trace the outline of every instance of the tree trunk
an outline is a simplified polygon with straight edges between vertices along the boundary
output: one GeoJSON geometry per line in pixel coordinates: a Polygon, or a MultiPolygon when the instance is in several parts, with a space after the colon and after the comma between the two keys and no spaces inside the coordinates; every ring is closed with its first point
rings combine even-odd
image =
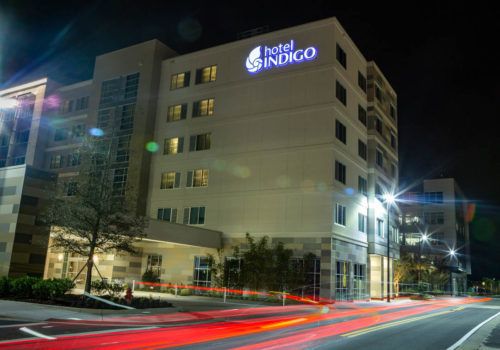
{"type": "Polygon", "coordinates": [[[89,258],[87,262],[87,272],[85,286],[85,292],[90,293],[91,291],[92,272],[93,266],[93,259],[91,258],[89,258]]]}

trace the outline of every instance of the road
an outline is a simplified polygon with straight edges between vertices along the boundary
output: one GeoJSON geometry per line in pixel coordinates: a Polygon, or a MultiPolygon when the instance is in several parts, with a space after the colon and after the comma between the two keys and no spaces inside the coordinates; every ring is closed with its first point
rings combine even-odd
{"type": "Polygon", "coordinates": [[[278,306],[157,315],[122,317],[100,320],[55,320],[36,323],[8,323],[16,320],[4,320],[0,326],[0,348],[13,349],[82,349],[86,348],[127,349],[141,348],[146,349],[175,348],[192,349],[325,349],[447,349],[477,325],[500,311],[500,299],[492,300],[475,298],[450,298],[408,303],[374,304],[367,303],[361,304],[349,303],[329,305],[297,305],[282,307],[278,306]]]}

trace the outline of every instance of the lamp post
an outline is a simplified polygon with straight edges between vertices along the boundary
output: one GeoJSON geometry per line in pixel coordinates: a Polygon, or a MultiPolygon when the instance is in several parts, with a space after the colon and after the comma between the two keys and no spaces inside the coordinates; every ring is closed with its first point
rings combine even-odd
{"type": "Polygon", "coordinates": [[[389,205],[393,203],[395,199],[394,195],[392,194],[386,194],[385,193],[384,198],[386,202],[387,218],[387,302],[390,302],[390,207],[389,205]]]}
{"type": "Polygon", "coordinates": [[[454,295],[453,290],[452,270],[452,261],[455,256],[456,253],[454,249],[450,249],[450,253],[449,251],[450,257],[450,295],[452,296],[454,295]]]}
{"type": "Polygon", "coordinates": [[[422,234],[419,243],[419,254],[418,258],[419,263],[418,278],[418,287],[420,286],[421,278],[422,265],[421,261],[422,249],[422,242],[426,242],[428,238],[426,234],[422,234]]]}

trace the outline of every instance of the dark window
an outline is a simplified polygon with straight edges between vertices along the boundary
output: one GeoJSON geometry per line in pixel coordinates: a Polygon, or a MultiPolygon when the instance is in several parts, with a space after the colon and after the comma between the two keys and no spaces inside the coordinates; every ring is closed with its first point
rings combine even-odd
{"type": "Polygon", "coordinates": [[[358,231],[366,233],[367,219],[366,215],[364,215],[360,213],[358,213],[358,231]]]}
{"type": "Polygon", "coordinates": [[[367,196],[367,180],[364,178],[360,176],[358,178],[358,189],[359,193],[364,194],[362,195],[367,196]]]}
{"type": "Polygon", "coordinates": [[[424,220],[425,224],[444,224],[444,213],[442,212],[425,212],[424,215],[424,220]]]}
{"type": "Polygon", "coordinates": [[[75,181],[69,181],[64,184],[64,195],[67,196],[75,196],[77,192],[77,182],[75,181]]]}
{"type": "Polygon", "coordinates": [[[29,138],[30,130],[28,129],[29,130],[20,131],[16,132],[15,140],[17,144],[22,143],[27,143],[29,138]]]}
{"type": "Polygon", "coordinates": [[[76,102],[75,110],[77,111],[80,110],[84,110],[88,108],[89,96],[85,96],[87,97],[82,97],[77,99],[76,102]]]}
{"type": "Polygon", "coordinates": [[[377,148],[376,153],[376,164],[380,166],[381,167],[383,167],[383,153],[379,150],[377,148]]]}
{"type": "Polygon", "coordinates": [[[336,82],[336,95],[337,99],[341,101],[345,106],[346,104],[346,90],[337,80],[336,82]]]}
{"type": "Polygon", "coordinates": [[[346,224],[346,207],[341,205],[338,203],[336,203],[336,208],[335,223],[341,225],[345,226],[346,224]]]}
{"type": "Polygon", "coordinates": [[[396,147],[396,136],[392,131],[391,133],[391,147],[395,149],[396,147]]]}
{"type": "Polygon", "coordinates": [[[365,76],[360,72],[358,70],[358,86],[365,92],[366,92],[367,84],[365,76]]]}
{"type": "Polygon", "coordinates": [[[382,101],[382,94],[381,90],[377,84],[375,84],[375,93],[377,100],[382,101]]]}
{"type": "Polygon", "coordinates": [[[378,117],[376,117],[375,120],[375,124],[377,132],[381,135],[383,135],[383,127],[382,120],[378,117]]]}
{"type": "Polygon", "coordinates": [[[390,117],[391,115],[392,119],[396,119],[396,111],[395,107],[391,104],[390,105],[390,117]]]}
{"type": "Polygon", "coordinates": [[[77,124],[79,125],[74,125],[72,129],[72,138],[78,138],[83,136],[85,132],[85,124],[77,124]]]}
{"type": "Polygon", "coordinates": [[[204,224],[205,218],[205,208],[204,206],[202,207],[198,207],[184,208],[184,213],[183,222],[184,224],[199,225],[204,224]]]}
{"type": "Polygon", "coordinates": [[[47,255],[41,254],[35,254],[31,253],[29,257],[29,264],[45,264],[46,256],[47,255]]]}
{"type": "Polygon", "coordinates": [[[117,196],[121,196],[125,195],[126,185],[128,173],[128,168],[119,168],[114,170],[113,183],[112,194],[117,196]]]}
{"type": "Polygon", "coordinates": [[[346,128],[342,123],[337,120],[336,121],[336,138],[338,139],[345,144],[346,144],[346,128]]]}
{"type": "Polygon", "coordinates": [[[175,208],[158,208],[157,219],[160,220],[176,223],[177,217],[177,209],[175,208]]]}
{"type": "Polygon", "coordinates": [[[139,81],[139,73],[135,73],[135,74],[128,75],[126,78],[125,91],[124,97],[125,99],[136,98],[137,94],[138,87],[139,81]]]}
{"type": "Polygon", "coordinates": [[[66,140],[68,136],[68,130],[63,128],[57,128],[55,132],[54,139],[54,141],[57,141],[66,140]]]}
{"type": "Polygon", "coordinates": [[[200,257],[195,257],[195,261],[193,277],[193,281],[194,285],[198,286],[209,287],[211,283],[211,270],[210,259],[207,257],[200,257]]]}
{"type": "Polygon", "coordinates": [[[336,45],[336,57],[338,62],[345,68],[346,68],[346,54],[344,50],[337,44],[336,45]]]}
{"type": "Polygon", "coordinates": [[[367,145],[363,142],[360,140],[358,140],[358,154],[362,159],[366,160],[367,158],[367,145]]]}
{"type": "Polygon", "coordinates": [[[425,192],[425,201],[428,203],[443,203],[443,192],[425,192]]]}
{"type": "Polygon", "coordinates": [[[14,242],[16,243],[31,244],[32,244],[32,236],[31,234],[17,233],[16,233],[14,238],[14,242]]]}
{"type": "Polygon", "coordinates": [[[382,188],[380,184],[378,183],[376,183],[375,186],[375,194],[377,197],[381,197],[382,195],[382,188]]]}
{"type": "Polygon", "coordinates": [[[68,167],[72,167],[80,165],[81,161],[80,153],[76,152],[78,153],[68,154],[67,165],[68,167]]]}
{"type": "Polygon", "coordinates": [[[194,135],[190,136],[190,152],[193,151],[197,151],[206,150],[210,149],[211,143],[211,133],[205,133],[207,134],[194,135]]]}
{"type": "Polygon", "coordinates": [[[391,163],[391,176],[394,178],[396,178],[396,165],[393,163],[391,163]]]}
{"type": "Polygon", "coordinates": [[[346,166],[343,164],[337,161],[335,161],[335,179],[340,182],[344,184],[346,183],[346,166]]]}
{"type": "Polygon", "coordinates": [[[131,104],[125,105],[121,107],[120,124],[120,130],[128,130],[133,128],[134,120],[135,103],[131,104]]]}
{"type": "Polygon", "coordinates": [[[362,124],[366,126],[367,124],[367,113],[365,109],[360,105],[358,105],[358,119],[362,124]]]}

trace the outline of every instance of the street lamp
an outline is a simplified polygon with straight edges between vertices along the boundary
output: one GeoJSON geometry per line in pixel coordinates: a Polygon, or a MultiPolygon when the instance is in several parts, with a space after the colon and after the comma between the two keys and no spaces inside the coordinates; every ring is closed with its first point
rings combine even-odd
{"type": "Polygon", "coordinates": [[[418,287],[420,287],[421,278],[422,262],[421,264],[422,246],[422,242],[427,242],[428,237],[426,234],[422,234],[419,243],[419,257],[418,255],[419,261],[418,280],[418,287]]]}
{"type": "Polygon", "coordinates": [[[386,203],[387,217],[387,302],[390,302],[390,216],[389,205],[393,204],[395,200],[395,196],[390,193],[386,193],[383,197],[386,203]]]}
{"type": "Polygon", "coordinates": [[[449,253],[450,257],[450,267],[449,265],[450,271],[450,295],[454,296],[453,295],[453,288],[452,271],[452,261],[455,256],[456,253],[454,249],[450,249],[449,253]]]}

